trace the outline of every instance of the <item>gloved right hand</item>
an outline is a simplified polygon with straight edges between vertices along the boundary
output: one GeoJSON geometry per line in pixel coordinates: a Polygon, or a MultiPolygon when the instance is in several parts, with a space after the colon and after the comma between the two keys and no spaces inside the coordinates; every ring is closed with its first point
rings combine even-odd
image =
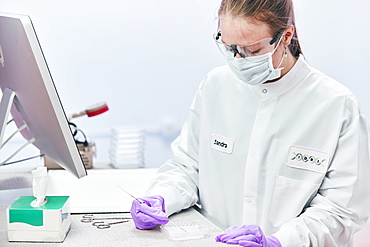
{"type": "Polygon", "coordinates": [[[138,200],[134,200],[130,212],[133,220],[137,229],[143,230],[152,228],[159,224],[165,224],[168,222],[168,218],[165,213],[164,198],[160,196],[148,196],[150,197],[139,198],[138,200]]]}
{"type": "Polygon", "coordinates": [[[256,225],[245,225],[241,227],[232,226],[226,229],[225,233],[219,235],[214,239],[218,242],[223,242],[229,244],[234,244],[232,245],[238,244],[245,247],[282,247],[281,243],[275,236],[271,235],[266,236],[260,227],[256,225]]]}

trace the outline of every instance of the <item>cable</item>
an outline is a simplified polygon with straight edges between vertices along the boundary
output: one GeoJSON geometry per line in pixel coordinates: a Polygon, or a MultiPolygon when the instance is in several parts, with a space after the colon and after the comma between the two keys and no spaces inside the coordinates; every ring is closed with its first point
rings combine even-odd
{"type": "Polygon", "coordinates": [[[77,125],[71,122],[68,122],[69,125],[73,127],[73,130],[70,126],[70,129],[72,133],[73,137],[75,137],[77,133],[77,125]]]}
{"type": "Polygon", "coordinates": [[[74,127],[74,129],[73,131],[71,127],[71,131],[74,138],[76,144],[83,144],[85,148],[86,147],[89,145],[87,139],[87,138],[85,134],[82,130],[77,128],[77,125],[71,122],[69,122],[69,126],[70,125],[74,127]],[[78,141],[76,135],[77,137],[78,132],[79,132],[83,135],[84,139],[84,141],[78,141]]]}
{"type": "Polygon", "coordinates": [[[36,158],[45,156],[45,154],[42,154],[34,156],[19,160],[11,162],[10,162],[3,164],[3,166],[8,165],[9,165],[22,162],[30,160],[36,158]]]}

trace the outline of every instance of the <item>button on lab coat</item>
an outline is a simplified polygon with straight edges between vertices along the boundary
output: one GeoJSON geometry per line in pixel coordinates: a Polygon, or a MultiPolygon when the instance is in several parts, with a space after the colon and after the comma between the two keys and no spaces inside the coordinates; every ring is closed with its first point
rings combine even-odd
{"type": "Polygon", "coordinates": [[[235,77],[227,66],[216,68],[207,75],[201,84],[192,104],[188,118],[179,136],[172,144],[173,158],[160,167],[148,193],[162,195],[165,199],[167,213],[171,214],[198,202],[209,215],[222,226],[226,227],[253,224],[259,225],[266,234],[274,234],[284,246],[351,246],[353,233],[359,230],[365,224],[370,208],[369,159],[365,116],[353,94],[342,85],[309,66],[301,56],[292,69],[283,77],[276,82],[254,86],[247,85],[235,77]]]}

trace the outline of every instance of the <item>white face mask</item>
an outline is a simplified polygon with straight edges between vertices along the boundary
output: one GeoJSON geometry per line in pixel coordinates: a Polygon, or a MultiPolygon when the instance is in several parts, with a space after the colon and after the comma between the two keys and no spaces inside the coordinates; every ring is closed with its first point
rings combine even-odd
{"type": "Polygon", "coordinates": [[[278,44],[275,49],[271,52],[261,55],[242,58],[227,58],[228,63],[230,68],[233,72],[236,77],[246,83],[250,85],[258,85],[264,83],[269,80],[273,80],[279,78],[281,75],[281,70],[284,68],[279,68],[285,56],[284,55],[277,69],[274,68],[272,60],[272,55],[276,50],[279,45],[281,40],[280,40],[278,44]]]}

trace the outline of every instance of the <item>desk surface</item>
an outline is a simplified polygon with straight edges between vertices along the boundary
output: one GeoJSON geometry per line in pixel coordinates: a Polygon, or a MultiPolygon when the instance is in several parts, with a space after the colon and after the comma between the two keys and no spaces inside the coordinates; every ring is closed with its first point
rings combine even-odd
{"type": "MultiPolygon", "coordinates": [[[[48,246],[98,246],[156,246],[160,247],[173,246],[225,246],[225,244],[219,243],[214,240],[215,236],[223,232],[222,230],[217,227],[204,217],[196,210],[192,208],[181,212],[170,217],[171,222],[180,226],[190,225],[196,223],[206,229],[209,236],[204,238],[177,241],[170,240],[166,232],[159,227],[149,230],[140,230],[136,229],[132,220],[126,223],[114,225],[108,229],[98,229],[89,223],[81,223],[82,214],[73,214],[72,219],[71,230],[67,236],[63,243],[42,243],[8,242],[7,237],[6,214],[6,206],[0,206],[0,246],[25,246],[29,247],[48,246]]],[[[122,214],[108,214],[111,216],[122,216],[122,214]]],[[[107,214],[101,214],[102,217],[107,214]]]]}
{"type": "Polygon", "coordinates": [[[147,189],[157,170],[158,169],[110,169],[98,170],[94,169],[88,171],[88,176],[78,179],[68,172],[63,170],[50,170],[49,175],[48,190],[47,195],[66,195],[70,196],[70,207],[71,213],[101,213],[124,212],[129,212],[133,199],[125,192],[121,188],[127,191],[131,194],[137,197],[143,197],[147,189]]]}
{"type": "MultiPolygon", "coordinates": [[[[157,230],[145,231],[139,231],[135,229],[131,223],[124,225],[117,225],[109,230],[103,230],[91,229],[85,225],[81,225],[79,221],[81,215],[73,215],[72,230],[63,244],[53,244],[53,246],[128,246],[217,246],[217,243],[213,240],[216,233],[223,232],[212,224],[215,234],[208,239],[193,241],[176,242],[167,240],[162,233],[157,230]],[[134,245],[132,243],[133,239],[135,239],[134,245]],[[162,241],[160,244],[156,241],[162,241]]],[[[6,217],[5,213],[6,205],[11,203],[18,195],[32,195],[32,176],[30,172],[26,173],[17,172],[9,173],[1,172],[0,175],[0,246],[41,246],[41,244],[26,245],[17,243],[8,243],[7,238],[6,217]]],[[[364,229],[355,235],[355,247],[366,247],[370,246],[370,240],[369,236],[370,230],[370,219],[364,229]]],[[[193,214],[186,211],[177,215],[171,216],[171,219],[181,220],[182,217],[186,217],[193,214]]],[[[118,173],[124,173],[123,177],[134,175],[128,170],[124,171],[114,170],[118,173]]],[[[144,169],[137,169],[150,175],[152,171],[144,169]]],[[[137,197],[142,195],[134,190],[132,193],[138,193],[137,197]]],[[[197,217],[204,218],[195,211],[197,217]]],[[[42,246],[46,246],[44,243],[42,246]]]]}
{"type": "MultiPolygon", "coordinates": [[[[49,178],[47,195],[65,195],[70,196],[70,203],[71,213],[93,213],[128,212],[131,206],[132,198],[119,188],[121,187],[137,197],[142,197],[149,186],[149,184],[158,169],[92,169],[88,171],[88,176],[78,179],[68,172],[64,170],[48,170],[49,178]]],[[[31,172],[19,172],[15,173],[0,173],[0,205],[6,205],[11,204],[19,195],[33,195],[32,188],[32,176],[31,172]]]]}
{"type": "MultiPolygon", "coordinates": [[[[7,240],[6,205],[0,205],[0,246],[69,246],[168,246],[225,246],[225,244],[215,242],[214,237],[223,231],[206,218],[202,216],[199,212],[192,208],[170,217],[170,221],[180,226],[184,226],[195,223],[207,229],[210,237],[193,240],[187,240],[179,241],[169,240],[167,233],[158,227],[151,230],[144,230],[146,231],[137,230],[131,220],[127,223],[114,225],[108,229],[97,229],[89,223],[82,223],[80,220],[83,214],[72,214],[72,219],[71,230],[63,243],[34,243],[14,242],[9,243],[7,240]]],[[[149,183],[150,179],[154,174],[155,169],[138,169],[134,170],[102,170],[98,173],[94,170],[89,171],[90,175],[84,179],[68,182],[79,183],[90,183],[87,187],[97,194],[100,189],[107,191],[104,186],[108,186],[110,190],[117,189],[116,195],[124,193],[111,184],[113,182],[121,181],[123,186],[125,183],[136,185],[128,189],[137,196],[141,196],[143,184],[149,183]],[[111,179],[110,183],[105,183],[104,174],[109,173],[111,179]],[[140,186],[131,180],[135,178],[139,178],[140,186]],[[90,179],[95,180],[95,186],[91,187],[90,179]],[[93,177],[100,177],[98,179],[93,177]]],[[[0,180],[4,180],[9,183],[19,181],[25,177],[29,184],[32,180],[31,174],[16,173],[14,174],[2,174],[0,180]]],[[[55,175],[60,176],[50,176],[52,180],[58,181],[59,177],[65,179],[66,171],[50,171],[55,175]]],[[[118,213],[108,215],[123,215],[118,213]]],[[[94,214],[100,216],[102,216],[106,214],[94,214]]],[[[128,197],[130,203],[133,199],[128,197]]],[[[19,186],[20,188],[29,186],[19,186]]],[[[54,182],[49,181],[51,185],[54,182]]],[[[104,201],[104,197],[100,199],[104,201]]]]}

